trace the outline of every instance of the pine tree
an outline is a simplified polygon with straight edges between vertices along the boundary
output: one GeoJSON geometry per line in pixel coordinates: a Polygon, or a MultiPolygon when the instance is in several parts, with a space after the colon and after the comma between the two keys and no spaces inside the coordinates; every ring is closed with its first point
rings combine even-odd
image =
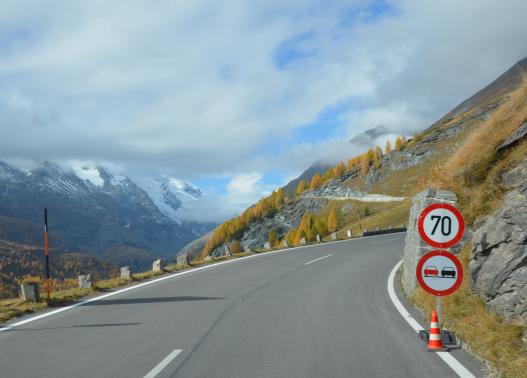
{"type": "Polygon", "coordinates": [[[320,174],[318,173],[316,173],[313,177],[310,185],[312,190],[313,190],[319,187],[322,183],[322,178],[320,174]]]}
{"type": "Polygon", "coordinates": [[[302,180],[301,180],[296,189],[296,191],[297,195],[301,195],[306,189],[306,185],[304,181],[302,180]]]}
{"type": "Polygon", "coordinates": [[[327,226],[329,232],[334,232],[337,230],[338,226],[337,216],[335,210],[331,210],[328,215],[327,226]]]}
{"type": "Polygon", "coordinates": [[[390,141],[387,141],[385,149],[385,154],[389,154],[391,151],[391,145],[390,141]]]}

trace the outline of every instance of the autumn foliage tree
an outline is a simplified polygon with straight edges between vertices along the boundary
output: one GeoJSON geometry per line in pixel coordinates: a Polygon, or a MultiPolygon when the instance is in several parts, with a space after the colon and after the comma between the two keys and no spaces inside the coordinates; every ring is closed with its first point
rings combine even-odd
{"type": "Polygon", "coordinates": [[[327,226],[329,232],[334,232],[336,231],[338,227],[338,223],[336,211],[335,210],[331,210],[328,215],[327,226]]]}
{"type": "Polygon", "coordinates": [[[401,138],[401,137],[397,137],[395,144],[395,149],[396,151],[400,151],[402,150],[404,145],[403,146],[403,142],[401,138]]]}
{"type": "Polygon", "coordinates": [[[390,141],[387,141],[385,149],[385,154],[389,154],[391,151],[391,145],[390,141]]]}
{"type": "Polygon", "coordinates": [[[316,173],[313,177],[310,184],[311,189],[313,190],[319,187],[322,183],[322,178],[320,174],[318,173],[316,173]]]}
{"type": "Polygon", "coordinates": [[[344,174],[346,170],[346,168],[343,162],[338,163],[333,169],[333,178],[338,178],[344,174]]]}
{"type": "Polygon", "coordinates": [[[365,175],[369,173],[370,167],[370,160],[367,153],[364,154],[360,156],[360,161],[361,171],[363,175],[365,175]]]}
{"type": "Polygon", "coordinates": [[[297,195],[301,195],[306,189],[306,183],[302,180],[301,180],[298,185],[296,189],[296,193],[297,195]]]}
{"type": "Polygon", "coordinates": [[[277,242],[277,233],[274,229],[270,231],[268,235],[268,242],[269,242],[271,246],[275,246],[277,242]]]}
{"type": "Polygon", "coordinates": [[[202,253],[202,257],[208,256],[216,248],[227,242],[231,242],[240,238],[248,224],[255,220],[269,216],[273,216],[285,203],[285,195],[283,189],[280,189],[275,191],[269,196],[260,200],[254,205],[243,212],[242,214],[223,223],[215,229],[211,238],[207,242],[202,253]]]}

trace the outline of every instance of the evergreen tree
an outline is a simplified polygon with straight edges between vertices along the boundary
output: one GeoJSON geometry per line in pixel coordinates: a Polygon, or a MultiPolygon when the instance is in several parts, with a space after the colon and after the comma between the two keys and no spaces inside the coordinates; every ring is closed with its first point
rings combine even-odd
{"type": "Polygon", "coordinates": [[[387,141],[385,149],[385,154],[389,154],[391,151],[391,145],[390,141],[387,141]]]}

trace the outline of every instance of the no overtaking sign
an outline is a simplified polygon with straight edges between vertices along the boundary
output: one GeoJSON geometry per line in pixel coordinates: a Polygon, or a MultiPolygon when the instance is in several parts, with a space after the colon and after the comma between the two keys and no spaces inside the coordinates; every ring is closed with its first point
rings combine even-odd
{"type": "Polygon", "coordinates": [[[422,288],[429,293],[438,296],[445,296],[451,294],[458,289],[462,282],[463,278],[463,271],[461,263],[456,256],[448,252],[439,250],[435,250],[427,253],[419,260],[416,270],[417,279],[422,288]]]}

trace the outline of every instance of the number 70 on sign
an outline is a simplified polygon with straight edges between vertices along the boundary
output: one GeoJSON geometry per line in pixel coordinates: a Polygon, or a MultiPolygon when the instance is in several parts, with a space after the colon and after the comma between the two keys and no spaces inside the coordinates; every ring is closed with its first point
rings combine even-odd
{"type": "Polygon", "coordinates": [[[440,248],[448,248],[453,246],[460,241],[463,235],[465,226],[463,218],[459,210],[450,204],[442,203],[435,203],[425,208],[422,212],[418,220],[418,230],[421,237],[424,241],[433,247],[440,248]]]}

